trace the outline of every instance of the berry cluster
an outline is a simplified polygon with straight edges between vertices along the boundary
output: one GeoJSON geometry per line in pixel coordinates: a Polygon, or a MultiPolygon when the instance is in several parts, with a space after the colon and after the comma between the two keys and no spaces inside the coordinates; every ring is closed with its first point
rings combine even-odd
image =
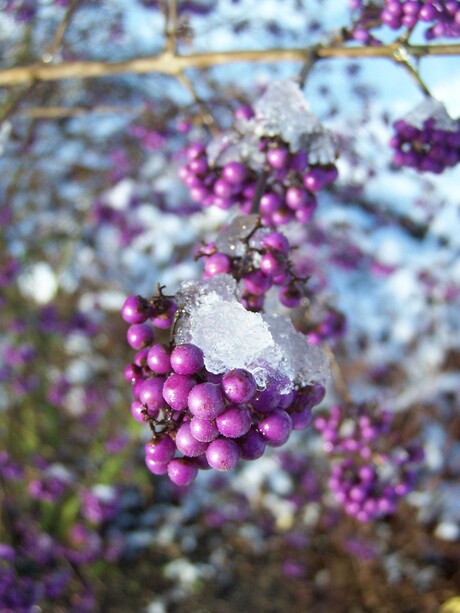
{"type": "Polygon", "coordinates": [[[320,316],[316,321],[310,322],[306,330],[307,335],[310,343],[314,345],[318,345],[324,342],[334,343],[344,336],[346,329],[346,319],[344,314],[335,308],[326,305],[322,311],[321,310],[320,316]]]}
{"type": "Polygon", "coordinates": [[[413,28],[420,22],[432,24],[425,32],[425,36],[427,40],[442,37],[458,37],[460,34],[460,2],[456,0],[385,0],[385,5],[381,15],[381,19],[384,24],[393,29],[399,29],[400,27],[413,28]]]}
{"type": "Polygon", "coordinates": [[[167,345],[155,341],[154,326],[162,329],[174,327],[173,316],[175,301],[160,293],[149,301],[137,296],[128,296],[122,308],[122,316],[130,325],[127,336],[128,342],[136,352],[134,362],[125,368],[125,377],[132,385],[133,396],[132,415],[138,422],[149,423],[153,438],[145,445],[146,465],[153,474],[168,474],[171,481],[180,486],[188,485],[195,477],[199,469],[213,468],[220,471],[232,470],[240,459],[255,460],[263,454],[266,446],[279,447],[287,441],[292,430],[304,430],[311,422],[311,410],[324,397],[324,387],[318,384],[305,385],[281,394],[275,384],[259,390],[253,375],[245,369],[234,368],[218,374],[206,371],[203,351],[193,343],[174,344],[174,340],[167,345]]]}
{"type": "Polygon", "coordinates": [[[349,0],[349,6],[351,10],[359,11],[359,13],[354,21],[354,27],[349,31],[352,38],[362,44],[367,45],[377,46],[383,43],[370,32],[380,20],[380,16],[382,11],[382,6],[374,3],[375,2],[363,2],[363,0],[349,0]]]}
{"type": "Polygon", "coordinates": [[[303,286],[306,280],[298,277],[293,270],[289,257],[290,247],[288,239],[282,233],[266,228],[262,228],[258,216],[239,216],[224,230],[220,233],[216,241],[201,246],[197,255],[204,260],[204,279],[225,273],[229,274],[238,281],[242,281],[244,289],[241,301],[247,310],[257,312],[263,308],[265,295],[274,285],[279,287],[279,300],[285,307],[294,308],[299,304],[303,294],[303,286]],[[232,239],[238,235],[237,243],[232,239]]]}
{"type": "Polygon", "coordinates": [[[390,142],[391,147],[395,150],[393,160],[396,165],[439,174],[447,168],[455,166],[460,160],[460,122],[451,119],[447,114],[442,104],[431,99],[424,102],[405,118],[394,122],[395,133],[390,142]]]}
{"type": "Polygon", "coordinates": [[[333,406],[328,417],[320,416],[315,419],[314,424],[323,437],[325,452],[338,458],[337,463],[332,467],[329,485],[337,501],[343,506],[346,513],[362,522],[367,522],[394,512],[399,499],[408,494],[415,485],[415,465],[423,459],[423,450],[417,444],[396,445],[391,427],[392,415],[388,412],[372,414],[366,406],[358,406],[352,419],[345,416],[340,406],[333,406]]]}
{"type": "Polygon", "coordinates": [[[192,200],[204,206],[216,206],[225,210],[237,204],[243,213],[258,212],[264,226],[279,226],[294,220],[304,224],[310,220],[317,205],[316,193],[337,179],[337,170],[334,164],[310,164],[307,152],[303,151],[291,154],[288,144],[277,138],[260,138],[259,148],[264,157],[259,168],[254,169],[243,161],[232,161],[222,165],[217,161],[211,164],[204,143],[195,142],[187,148],[188,163],[180,168],[179,175],[189,188],[192,200]]]}
{"type": "Polygon", "coordinates": [[[214,138],[207,146],[200,142],[192,143],[186,151],[187,161],[178,174],[190,190],[191,198],[202,206],[216,206],[225,210],[237,204],[243,213],[258,213],[264,226],[279,226],[294,220],[306,224],[311,218],[317,204],[316,193],[335,180],[338,174],[335,162],[337,156],[335,139],[318,121],[308,109],[302,93],[297,83],[287,82],[272,83],[253,107],[242,107],[235,112],[235,121],[231,129],[214,138]]]}

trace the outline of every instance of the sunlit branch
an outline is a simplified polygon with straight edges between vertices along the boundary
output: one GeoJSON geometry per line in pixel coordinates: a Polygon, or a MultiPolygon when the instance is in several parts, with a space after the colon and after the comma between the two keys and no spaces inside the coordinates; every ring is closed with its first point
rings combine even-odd
{"type": "Polygon", "coordinates": [[[177,4],[176,0],[169,0],[168,5],[167,30],[166,34],[167,34],[166,44],[167,44],[166,50],[168,50],[172,53],[176,53],[177,49],[177,31],[178,21],[177,8],[177,4]]]}
{"type": "Polygon", "coordinates": [[[88,115],[95,115],[99,114],[108,115],[133,114],[136,115],[142,113],[145,107],[139,107],[107,106],[102,105],[89,108],[83,107],[33,107],[20,110],[16,115],[36,119],[50,119],[69,118],[88,115]]]}
{"type": "MultiPolygon", "coordinates": [[[[64,62],[53,65],[38,63],[26,66],[8,68],[0,72],[0,86],[7,86],[36,81],[52,81],[73,78],[94,78],[119,74],[132,73],[136,74],[159,73],[176,77],[186,70],[192,68],[199,69],[241,62],[307,62],[313,48],[299,48],[285,49],[274,49],[200,53],[187,55],[176,55],[168,50],[158,55],[150,57],[141,57],[119,62],[87,61],[64,62]]],[[[378,57],[399,61],[398,56],[402,47],[410,57],[460,55],[460,44],[434,45],[404,45],[399,42],[389,45],[375,46],[320,46],[316,52],[320,59],[333,58],[373,58],[378,57]]]]}

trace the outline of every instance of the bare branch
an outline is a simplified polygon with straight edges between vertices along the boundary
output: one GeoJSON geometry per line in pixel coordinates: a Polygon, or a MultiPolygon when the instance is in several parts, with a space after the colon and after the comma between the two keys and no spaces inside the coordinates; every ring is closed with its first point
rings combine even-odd
{"type": "Polygon", "coordinates": [[[348,385],[343,372],[338,362],[334,353],[328,344],[324,343],[323,347],[329,359],[335,386],[337,391],[345,403],[349,404],[349,405],[353,404],[353,398],[349,390],[348,385]]]}
{"type": "Polygon", "coordinates": [[[176,0],[168,0],[168,15],[166,27],[166,37],[167,35],[166,44],[166,50],[170,51],[171,53],[176,54],[177,50],[177,33],[178,19],[177,4],[176,0]]]}
{"type": "Polygon", "coordinates": [[[16,115],[20,117],[26,117],[34,119],[52,119],[67,118],[97,114],[111,115],[130,114],[140,114],[144,109],[144,107],[138,107],[108,106],[100,106],[91,108],[81,107],[34,107],[21,110],[16,115]]]}
{"type": "Polygon", "coordinates": [[[208,108],[205,102],[199,95],[195,89],[193,84],[185,74],[186,73],[182,73],[177,76],[180,83],[187,89],[194,99],[195,103],[199,105],[201,109],[200,118],[202,122],[213,134],[218,132],[216,124],[213,116],[211,112],[208,108]]]}
{"type": "Polygon", "coordinates": [[[19,92],[16,93],[16,95],[12,94],[9,100],[3,105],[3,109],[0,110],[0,123],[6,120],[7,118],[15,113],[20,105],[23,99],[31,93],[35,89],[37,82],[30,83],[24,88],[19,92]]]}
{"type": "Polygon", "coordinates": [[[66,11],[66,12],[56,31],[53,39],[47,50],[43,54],[41,59],[45,62],[51,62],[62,44],[63,39],[68,28],[69,27],[74,14],[79,5],[81,4],[82,0],[72,0],[66,11]]]}
{"type": "MultiPolygon", "coordinates": [[[[64,62],[54,65],[45,65],[41,63],[6,69],[0,72],[0,86],[8,86],[36,81],[52,81],[70,78],[93,78],[119,74],[133,73],[138,74],[159,73],[177,77],[185,70],[191,68],[203,68],[240,62],[307,62],[312,48],[302,48],[280,49],[276,49],[201,53],[182,56],[166,51],[156,56],[136,58],[120,62],[88,61],[64,62]]],[[[320,47],[317,51],[317,56],[322,59],[331,58],[365,58],[380,57],[398,61],[395,56],[402,47],[399,41],[390,45],[357,47],[335,46],[320,47]]],[[[450,44],[446,45],[405,45],[408,54],[413,57],[460,55],[460,44],[450,44]]]]}

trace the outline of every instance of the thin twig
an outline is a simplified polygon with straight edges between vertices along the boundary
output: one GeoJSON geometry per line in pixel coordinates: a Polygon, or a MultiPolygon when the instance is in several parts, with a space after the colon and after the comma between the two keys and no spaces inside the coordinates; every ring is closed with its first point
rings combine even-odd
{"type": "Polygon", "coordinates": [[[176,0],[168,0],[168,11],[166,25],[166,50],[175,55],[176,55],[177,51],[177,31],[178,23],[177,4],[176,0]]]}
{"type": "Polygon", "coordinates": [[[404,67],[406,70],[416,82],[419,87],[423,93],[427,96],[431,96],[431,93],[426,85],[422,79],[418,71],[411,62],[411,58],[408,49],[410,49],[410,46],[406,44],[401,44],[400,47],[396,47],[394,51],[393,57],[394,61],[404,67]]]}
{"type": "Polygon", "coordinates": [[[4,522],[6,535],[1,534],[3,539],[7,535],[11,538],[16,535],[15,523],[10,503],[10,499],[6,482],[6,480],[0,472],[0,488],[2,491],[2,495],[3,501],[0,507],[0,516],[4,522]]]}
{"type": "Polygon", "coordinates": [[[321,45],[317,45],[309,49],[309,54],[306,60],[303,65],[298,78],[297,77],[297,81],[302,89],[305,85],[308,75],[315,64],[319,58],[318,51],[321,45]]]}
{"type": "Polygon", "coordinates": [[[218,131],[214,118],[212,114],[208,108],[205,102],[199,95],[196,91],[192,83],[189,79],[184,73],[180,73],[177,77],[179,81],[189,92],[192,96],[196,104],[200,105],[201,111],[201,120],[203,124],[209,129],[211,133],[216,134],[218,133],[218,131]]]}
{"type": "Polygon", "coordinates": [[[68,7],[65,14],[56,31],[53,39],[51,43],[43,54],[42,56],[42,60],[47,63],[53,61],[54,57],[61,46],[66,32],[70,24],[74,14],[79,5],[81,4],[82,0],[72,0],[71,4],[68,7]]]}
{"type": "Polygon", "coordinates": [[[6,105],[4,105],[3,112],[0,112],[0,123],[6,120],[10,116],[14,114],[18,108],[22,100],[33,91],[37,84],[36,82],[32,82],[15,95],[13,95],[6,105]]]}
{"type": "Polygon", "coordinates": [[[335,386],[338,392],[344,401],[348,404],[353,404],[353,399],[348,387],[348,385],[342,370],[333,352],[328,343],[324,343],[323,347],[329,359],[330,363],[335,386]]]}
{"type": "Polygon", "coordinates": [[[259,210],[259,206],[260,200],[265,190],[267,182],[267,174],[268,173],[264,172],[259,176],[255,192],[251,203],[251,207],[250,214],[255,214],[259,210]]]}

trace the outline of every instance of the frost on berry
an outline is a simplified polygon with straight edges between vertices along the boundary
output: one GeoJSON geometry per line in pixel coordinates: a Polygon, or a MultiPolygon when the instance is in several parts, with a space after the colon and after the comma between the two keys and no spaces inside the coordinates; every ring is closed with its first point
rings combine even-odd
{"type": "MultiPolygon", "coordinates": [[[[306,336],[296,330],[289,318],[278,314],[261,314],[245,309],[237,280],[229,274],[217,274],[211,278],[183,283],[174,297],[166,297],[161,292],[145,303],[162,316],[178,309],[169,326],[169,345],[157,343],[150,324],[131,324],[128,341],[136,352],[133,362],[125,368],[124,376],[132,385],[133,401],[130,412],[135,420],[150,427],[152,438],[145,447],[147,469],[155,475],[167,474],[173,483],[180,486],[188,485],[195,477],[199,469],[232,470],[240,460],[255,460],[264,453],[265,446],[278,447],[287,442],[292,430],[303,430],[310,425],[312,408],[321,402],[328,373],[327,359],[321,349],[310,345],[306,336]],[[138,335],[142,341],[138,350],[138,335]]],[[[258,238],[259,224],[244,218],[236,221],[229,229],[226,240],[233,245],[243,235],[246,249],[251,240],[269,255],[281,260],[287,256],[288,243],[282,234],[264,229],[258,238]]],[[[155,317],[149,320],[155,327],[155,317]]]]}
{"type": "Polygon", "coordinates": [[[215,136],[207,145],[192,143],[187,150],[187,162],[179,171],[180,177],[190,190],[191,199],[205,207],[215,206],[225,210],[237,205],[244,214],[260,211],[263,226],[279,226],[294,220],[304,223],[309,221],[316,207],[316,192],[334,181],[338,177],[335,162],[337,155],[337,141],[331,132],[325,128],[309,110],[300,87],[292,81],[283,81],[270,84],[263,95],[256,101],[251,113],[235,114],[235,124],[225,132],[215,136]]]}
{"type": "Polygon", "coordinates": [[[260,218],[256,215],[248,215],[246,216],[237,216],[226,228],[221,231],[216,239],[215,244],[219,252],[229,255],[241,257],[246,254],[247,248],[246,240],[256,229],[260,218]]]}
{"type": "Polygon", "coordinates": [[[432,98],[427,98],[405,117],[394,123],[395,134],[390,143],[394,151],[393,161],[396,165],[410,167],[420,171],[439,173],[443,172],[446,168],[456,165],[460,159],[460,124],[458,120],[453,120],[448,114],[443,104],[432,98]]]}
{"type": "Polygon", "coordinates": [[[290,258],[290,245],[285,235],[268,227],[262,226],[260,217],[252,214],[247,216],[237,216],[229,225],[220,232],[215,242],[201,245],[197,255],[204,261],[204,278],[219,277],[226,273],[235,279],[241,292],[241,303],[247,311],[258,312],[263,310],[267,294],[272,288],[277,288],[279,303],[289,308],[297,306],[306,292],[307,277],[299,277],[290,258]],[[225,267],[214,265],[218,258],[225,258],[225,267]]]}
{"type": "Polygon", "coordinates": [[[301,150],[307,151],[310,163],[328,164],[333,163],[337,156],[337,145],[332,133],[325,129],[311,111],[298,84],[292,81],[280,81],[271,83],[264,94],[254,105],[255,116],[252,120],[255,133],[260,136],[279,137],[289,145],[289,150],[294,153],[301,150]]]}
{"type": "Polygon", "coordinates": [[[191,343],[201,348],[204,354],[205,368],[212,373],[221,373],[236,368],[245,369],[253,375],[259,387],[263,389],[274,380],[281,391],[287,393],[294,385],[303,386],[316,382],[323,383],[327,379],[328,363],[323,351],[317,347],[310,346],[305,336],[295,330],[289,318],[279,315],[266,315],[247,311],[237,299],[238,293],[235,280],[228,275],[220,275],[206,281],[186,282],[182,287],[179,300],[186,315],[179,322],[176,332],[176,339],[182,343],[191,343]]]}
{"type": "Polygon", "coordinates": [[[431,121],[431,127],[438,130],[442,130],[448,132],[456,132],[459,128],[458,121],[453,120],[448,114],[443,103],[431,97],[427,97],[409,113],[404,117],[404,121],[415,128],[422,129],[426,126],[426,121],[431,121]]]}

